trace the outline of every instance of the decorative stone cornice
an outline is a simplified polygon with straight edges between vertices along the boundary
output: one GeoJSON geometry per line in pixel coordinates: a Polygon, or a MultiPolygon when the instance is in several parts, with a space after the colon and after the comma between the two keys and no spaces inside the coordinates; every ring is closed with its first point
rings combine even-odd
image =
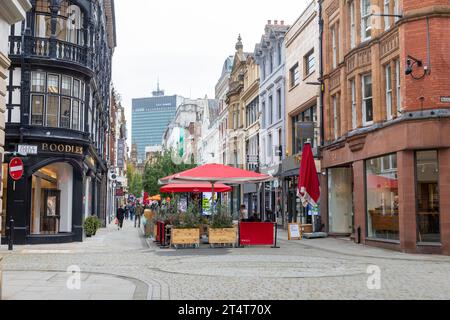
{"type": "Polygon", "coordinates": [[[32,8],[31,3],[27,0],[0,0],[0,18],[4,19],[8,23],[11,25],[23,20],[26,18],[26,12],[32,8]]]}
{"type": "Polygon", "coordinates": [[[7,69],[9,68],[11,62],[9,58],[1,52],[0,53],[0,68],[7,69]]]}

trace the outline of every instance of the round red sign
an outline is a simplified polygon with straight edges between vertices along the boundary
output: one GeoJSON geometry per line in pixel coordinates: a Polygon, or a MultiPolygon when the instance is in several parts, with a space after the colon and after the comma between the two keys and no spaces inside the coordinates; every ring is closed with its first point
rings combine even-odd
{"type": "Polygon", "coordinates": [[[9,168],[9,172],[12,179],[16,181],[20,180],[22,178],[24,171],[24,166],[23,162],[21,158],[14,158],[10,161],[9,168]]]}

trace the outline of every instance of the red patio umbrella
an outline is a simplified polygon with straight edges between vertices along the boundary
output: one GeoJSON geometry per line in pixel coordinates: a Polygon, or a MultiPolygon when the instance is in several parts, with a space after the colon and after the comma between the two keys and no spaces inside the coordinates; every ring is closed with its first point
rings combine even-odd
{"type": "Polygon", "coordinates": [[[185,183],[202,181],[211,183],[212,187],[211,188],[214,194],[214,185],[218,183],[237,184],[243,184],[249,182],[263,182],[269,180],[271,176],[228,166],[219,164],[207,164],[202,166],[192,169],[161,179],[160,182],[164,184],[175,183],[185,183]]]}
{"type": "Polygon", "coordinates": [[[316,167],[312,151],[311,143],[306,143],[303,150],[302,158],[299,176],[298,194],[301,199],[303,205],[305,208],[309,204],[316,207],[320,197],[320,184],[316,167]]]}
{"type": "MultiPolygon", "coordinates": [[[[198,192],[196,193],[205,192],[211,192],[212,188],[211,184],[207,183],[203,183],[199,182],[200,183],[182,184],[172,184],[164,186],[160,190],[161,193],[179,193],[198,192]]],[[[223,192],[228,192],[232,191],[232,187],[221,184],[216,184],[214,187],[216,192],[222,193],[223,192]]]]}

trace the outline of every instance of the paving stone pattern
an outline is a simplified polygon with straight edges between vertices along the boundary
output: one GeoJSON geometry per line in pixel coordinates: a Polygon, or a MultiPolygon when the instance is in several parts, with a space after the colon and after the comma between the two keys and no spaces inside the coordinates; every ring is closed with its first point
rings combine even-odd
{"type": "Polygon", "coordinates": [[[413,255],[357,245],[342,239],[319,239],[288,242],[286,233],[279,231],[279,249],[263,247],[224,249],[160,249],[150,240],[144,239],[142,231],[134,228],[132,222],[126,222],[124,230],[118,231],[114,225],[99,231],[97,236],[76,244],[17,246],[12,254],[0,247],[0,255],[4,258],[1,266],[3,271],[3,299],[20,300],[56,300],[60,299],[77,300],[120,300],[145,299],[208,300],[212,299],[239,300],[283,299],[287,300],[308,299],[334,299],[343,300],[364,299],[450,299],[450,257],[429,255],[413,255]],[[81,270],[81,290],[68,290],[66,284],[70,276],[67,272],[68,266],[78,266],[81,270]],[[381,271],[381,290],[370,290],[367,285],[370,276],[367,272],[369,266],[377,266],[381,271]]]}

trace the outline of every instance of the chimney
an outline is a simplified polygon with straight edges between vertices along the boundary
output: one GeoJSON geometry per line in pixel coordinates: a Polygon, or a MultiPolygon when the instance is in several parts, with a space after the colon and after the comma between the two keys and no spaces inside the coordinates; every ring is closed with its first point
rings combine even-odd
{"type": "Polygon", "coordinates": [[[269,19],[267,24],[270,25],[272,24],[272,21],[270,20],[269,19]]]}
{"type": "Polygon", "coordinates": [[[283,27],[285,22],[283,21],[285,20],[280,20],[282,21],[280,22],[283,27]]]}
{"type": "Polygon", "coordinates": [[[277,25],[278,25],[278,20],[274,20],[274,24],[277,25]]]}

